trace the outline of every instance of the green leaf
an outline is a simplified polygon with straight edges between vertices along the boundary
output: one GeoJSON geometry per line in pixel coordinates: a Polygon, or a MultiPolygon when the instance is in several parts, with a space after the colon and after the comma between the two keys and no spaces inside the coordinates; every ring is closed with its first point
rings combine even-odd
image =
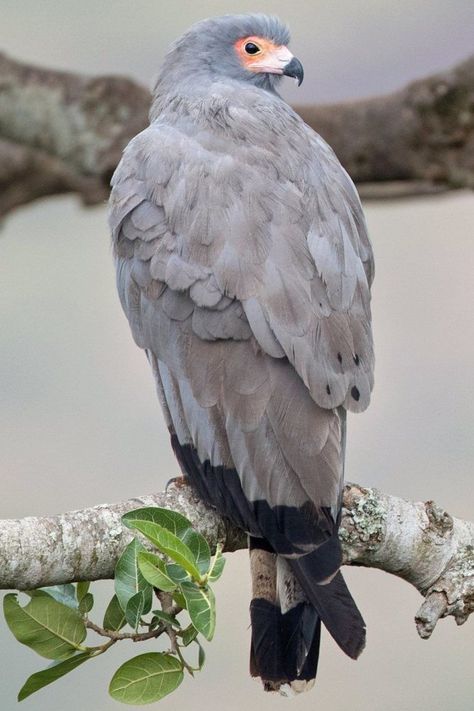
{"type": "Polygon", "coordinates": [[[147,521],[134,521],[134,528],[140,532],[159,550],[184,568],[194,579],[198,580],[202,577],[195,558],[189,547],[185,544],[175,535],[163,527],[155,523],[147,521]]]}
{"type": "Polygon", "coordinates": [[[140,591],[129,599],[125,612],[125,616],[128,623],[136,632],[140,624],[142,616],[147,613],[145,611],[146,606],[145,591],[140,591]]]}
{"type": "Polygon", "coordinates": [[[146,550],[137,539],[134,539],[125,549],[116,565],[115,572],[115,592],[122,610],[125,612],[128,601],[137,593],[141,591],[145,591],[145,609],[151,610],[152,598],[152,588],[143,576],[138,567],[138,554],[146,550]]]}
{"type": "Polygon", "coordinates": [[[166,570],[167,574],[174,582],[178,584],[185,581],[190,581],[191,579],[189,575],[180,565],[174,564],[166,564],[166,570]]]}
{"type": "Polygon", "coordinates": [[[180,608],[185,609],[186,609],[187,605],[187,604],[186,600],[182,594],[179,590],[174,591],[172,594],[173,599],[180,608]]]}
{"type": "Polygon", "coordinates": [[[64,585],[50,586],[27,592],[32,597],[45,593],[60,603],[73,609],[77,609],[76,592],[73,584],[66,584],[64,585]]]}
{"type": "Polygon", "coordinates": [[[156,507],[139,509],[128,513],[122,518],[124,524],[143,533],[156,547],[185,568],[191,576],[197,579],[208,571],[211,557],[208,543],[205,538],[193,529],[188,519],[176,512],[156,507]],[[168,538],[151,525],[154,525],[167,531],[174,537],[180,540],[191,553],[191,558],[187,550],[179,546],[175,540],[168,538]],[[194,566],[199,570],[201,576],[197,576],[194,566]],[[184,565],[186,560],[190,563],[192,567],[184,565]],[[173,550],[164,550],[171,545],[173,550]],[[176,557],[177,552],[180,557],[176,557]]]}
{"type": "Polygon", "coordinates": [[[198,586],[193,583],[184,582],[180,586],[181,591],[186,601],[186,606],[192,622],[198,631],[202,633],[207,640],[211,640],[214,634],[216,621],[215,600],[214,594],[210,588],[203,588],[198,586]]]}
{"type": "Polygon", "coordinates": [[[79,648],[86,635],[86,629],[83,621],[77,612],[62,604],[47,595],[34,596],[23,609],[19,604],[16,594],[11,593],[4,596],[4,615],[10,629],[18,641],[28,646],[41,655],[50,659],[62,659],[72,656],[79,648]]]}
{"type": "Polygon", "coordinates": [[[198,655],[198,667],[200,671],[203,667],[205,662],[205,653],[204,649],[201,644],[197,642],[199,648],[198,655]]]}
{"type": "Polygon", "coordinates": [[[138,554],[138,564],[140,571],[147,582],[151,584],[154,587],[165,592],[171,592],[175,590],[178,585],[167,575],[166,566],[163,560],[154,554],[146,552],[142,552],[138,554]]]}
{"type": "Polygon", "coordinates": [[[76,594],[77,600],[80,603],[84,597],[85,597],[89,590],[90,586],[90,582],[88,581],[77,582],[76,594]]]}
{"type": "Polygon", "coordinates": [[[183,630],[181,637],[183,645],[186,647],[194,641],[199,633],[197,629],[191,624],[183,630]]]}
{"type": "Polygon", "coordinates": [[[208,575],[208,579],[210,582],[214,582],[220,578],[223,572],[226,560],[223,555],[219,552],[213,559],[208,575]]]}
{"type": "Polygon", "coordinates": [[[84,615],[91,611],[93,607],[94,603],[94,598],[91,593],[87,592],[81,600],[79,604],[79,612],[84,615]]]}
{"type": "Polygon", "coordinates": [[[204,537],[193,529],[191,528],[186,531],[181,539],[181,541],[186,544],[193,554],[200,572],[202,576],[208,571],[211,559],[211,555],[209,545],[204,537]]]}
{"type": "Polygon", "coordinates": [[[110,695],[116,700],[127,704],[142,705],[157,701],[175,690],[183,680],[183,670],[182,663],[176,658],[170,655],[162,653],[145,653],[127,661],[116,671],[110,683],[109,690],[110,695]]]}
{"type": "Polygon", "coordinates": [[[171,615],[160,610],[154,610],[153,612],[154,618],[165,623],[176,627],[181,629],[181,624],[176,618],[171,615]]]}
{"type": "Polygon", "coordinates": [[[188,529],[192,528],[190,521],[182,515],[174,511],[167,509],[156,507],[148,507],[129,512],[122,517],[123,523],[130,528],[135,528],[136,521],[147,521],[155,523],[168,530],[176,536],[181,537],[188,529]]]}
{"type": "Polygon", "coordinates": [[[81,653],[60,662],[57,662],[45,669],[31,675],[20,690],[18,696],[18,702],[23,700],[40,689],[50,684],[76,668],[92,657],[89,653],[81,653]]]}
{"type": "Polygon", "coordinates": [[[110,631],[120,631],[126,623],[125,615],[119,603],[117,596],[114,595],[109,603],[104,616],[103,624],[103,628],[110,631]]]}

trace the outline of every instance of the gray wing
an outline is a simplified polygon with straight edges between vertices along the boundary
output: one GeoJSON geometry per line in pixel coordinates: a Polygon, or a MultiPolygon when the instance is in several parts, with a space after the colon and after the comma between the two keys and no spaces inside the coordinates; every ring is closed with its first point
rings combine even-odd
{"type": "Polygon", "coordinates": [[[247,502],[265,502],[274,510],[291,507],[300,510],[310,502],[319,512],[309,531],[304,520],[295,533],[283,519],[277,521],[278,534],[307,549],[333,534],[341,495],[343,458],[343,417],[339,405],[356,411],[367,406],[371,387],[373,362],[369,302],[371,254],[355,189],[331,153],[317,138],[305,137],[306,147],[317,151],[318,160],[307,168],[304,181],[296,182],[294,165],[275,165],[275,153],[250,145],[236,145],[212,135],[191,133],[155,123],[131,142],[113,179],[110,220],[117,259],[117,277],[120,296],[137,344],[146,349],[156,374],[160,397],[172,432],[181,447],[191,446],[199,460],[228,473],[222,491],[213,492],[214,502],[221,510],[230,505],[239,524],[258,535],[259,520],[251,519],[240,498],[242,491],[247,502]],[[239,492],[230,485],[230,471],[237,473],[239,492]]]}
{"type": "MultiPolygon", "coordinates": [[[[300,149],[313,156],[303,173],[303,179],[296,182],[292,165],[276,164],[276,155],[254,145],[242,146],[206,134],[189,136],[175,128],[153,125],[132,142],[117,173],[112,219],[116,225],[134,208],[136,214],[124,224],[124,236],[131,244],[140,239],[140,255],[151,259],[151,275],[180,294],[188,294],[199,307],[214,309],[223,297],[240,301],[253,333],[263,350],[276,358],[286,355],[319,405],[328,409],[342,405],[357,412],[367,407],[373,382],[373,351],[370,309],[370,286],[373,270],[372,254],[358,197],[354,186],[329,147],[314,133],[309,134],[300,149]],[[136,232],[137,224],[145,226],[142,237],[136,232]]],[[[200,310],[194,320],[206,330],[206,322],[211,330],[216,317],[200,310]]]]}

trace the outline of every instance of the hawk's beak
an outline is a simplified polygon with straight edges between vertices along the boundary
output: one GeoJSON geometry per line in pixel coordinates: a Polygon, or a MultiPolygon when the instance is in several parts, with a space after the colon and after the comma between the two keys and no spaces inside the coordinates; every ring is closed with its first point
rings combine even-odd
{"type": "Polygon", "coordinates": [[[283,69],[283,75],[295,78],[297,81],[299,87],[303,81],[304,77],[304,70],[302,65],[300,61],[296,57],[292,57],[288,64],[285,65],[283,69]]]}
{"type": "Polygon", "coordinates": [[[298,83],[298,87],[302,83],[304,75],[303,67],[301,63],[290,51],[285,45],[275,46],[272,44],[269,48],[264,50],[261,55],[257,55],[256,59],[249,57],[245,58],[245,66],[250,71],[258,73],[266,73],[284,75],[294,77],[298,83]]]}

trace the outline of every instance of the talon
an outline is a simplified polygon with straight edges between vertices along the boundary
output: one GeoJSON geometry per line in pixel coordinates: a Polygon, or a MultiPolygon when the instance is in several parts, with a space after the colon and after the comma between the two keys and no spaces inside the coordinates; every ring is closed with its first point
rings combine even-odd
{"type": "Polygon", "coordinates": [[[184,477],[182,476],[178,476],[172,478],[167,481],[165,488],[165,492],[168,492],[168,488],[173,485],[177,487],[181,486],[184,482],[184,477]]]}

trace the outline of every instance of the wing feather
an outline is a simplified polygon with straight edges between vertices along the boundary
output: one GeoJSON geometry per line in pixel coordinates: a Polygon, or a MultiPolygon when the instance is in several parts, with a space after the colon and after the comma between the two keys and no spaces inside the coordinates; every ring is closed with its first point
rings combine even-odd
{"type": "MultiPolygon", "coordinates": [[[[113,179],[110,221],[117,260],[117,279],[122,302],[137,343],[148,350],[168,413],[170,428],[182,446],[194,448],[179,455],[189,468],[208,466],[220,472],[214,498],[223,504],[224,472],[232,469],[238,477],[238,487],[227,480],[238,517],[252,534],[272,536],[291,552],[292,539],[312,549],[335,533],[343,477],[343,417],[339,406],[358,411],[367,407],[373,382],[373,352],[370,318],[370,287],[373,271],[371,250],[358,197],[348,177],[324,142],[299,126],[289,145],[294,155],[306,155],[298,170],[292,161],[289,165],[273,150],[229,140],[213,149],[207,132],[187,131],[187,123],[172,128],[157,121],[131,142],[113,179]],[[288,512],[310,506],[311,515],[303,518],[299,533],[288,512]],[[255,514],[259,500],[274,511],[270,530],[267,514],[255,514]]],[[[283,133],[275,143],[280,151],[283,133]]]]}

